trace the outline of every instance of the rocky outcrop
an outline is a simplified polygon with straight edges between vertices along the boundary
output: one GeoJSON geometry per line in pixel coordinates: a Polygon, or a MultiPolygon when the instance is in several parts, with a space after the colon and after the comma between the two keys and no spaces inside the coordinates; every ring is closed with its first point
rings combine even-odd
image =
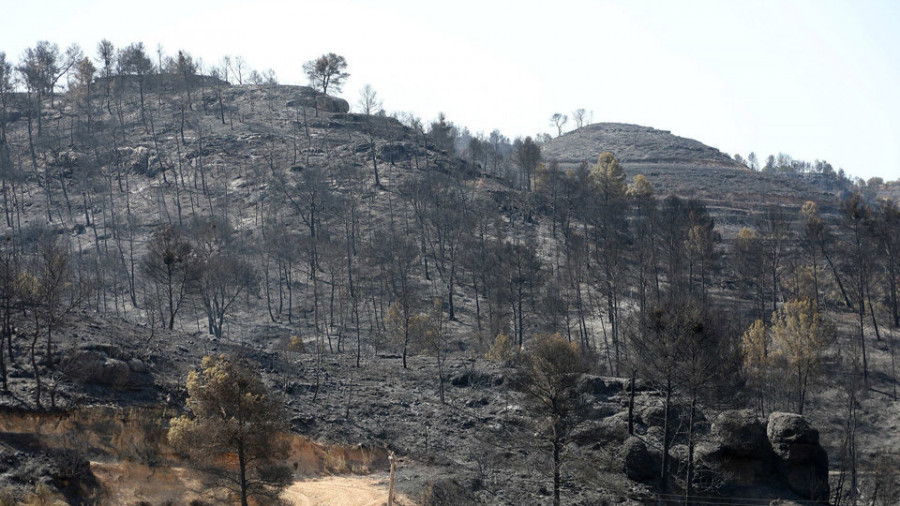
{"type": "Polygon", "coordinates": [[[484,387],[499,386],[504,383],[504,377],[500,374],[491,374],[475,371],[464,371],[450,377],[450,384],[456,387],[484,387]]]}
{"type": "Polygon", "coordinates": [[[698,460],[704,465],[721,473],[727,483],[740,486],[767,485],[781,483],[794,493],[805,499],[817,501],[827,501],[829,492],[828,481],[828,457],[824,449],[820,446],[818,433],[801,414],[772,412],[767,421],[760,420],[751,410],[724,411],[717,416],[712,425],[710,440],[697,449],[698,460]]]}
{"type": "Polygon", "coordinates": [[[339,98],[326,95],[316,95],[316,106],[319,111],[331,113],[345,113],[349,112],[349,104],[346,100],[339,98]]]}
{"type": "Polygon", "coordinates": [[[77,351],[65,361],[62,368],[70,379],[82,383],[122,389],[139,388],[151,385],[153,381],[146,364],[138,358],[122,359],[112,356],[106,347],[100,346],[85,346],[77,351]]]}
{"type": "Polygon", "coordinates": [[[811,427],[806,419],[799,414],[776,412],[769,415],[767,430],[767,435],[775,456],[776,469],[791,490],[801,496],[812,500],[827,501],[829,495],[828,476],[828,455],[819,443],[819,432],[811,427]]]}
{"type": "MultiPolygon", "coordinates": [[[[802,415],[787,413],[772,413],[768,419],[761,419],[751,410],[732,410],[720,413],[709,424],[698,410],[695,414],[694,484],[697,490],[717,489],[722,493],[739,495],[752,491],[764,490],[767,497],[797,500],[828,501],[828,455],[820,445],[818,433],[802,415]]],[[[609,395],[623,385],[609,379],[585,375],[577,385],[581,392],[580,411],[585,417],[568,435],[570,441],[585,449],[598,449],[620,444],[614,455],[617,468],[631,480],[648,482],[659,477],[663,431],[661,423],[665,411],[659,397],[644,392],[638,395],[635,412],[634,435],[628,433],[627,392],[609,395]]],[[[686,438],[679,434],[674,437],[669,453],[673,472],[686,469],[690,453],[686,438]]],[[[677,423],[683,423],[689,415],[684,406],[672,406],[670,416],[677,423]]]]}
{"type": "Polygon", "coordinates": [[[320,93],[309,87],[298,87],[296,90],[296,95],[286,102],[286,107],[302,107],[315,108],[320,112],[344,114],[348,113],[350,108],[349,103],[344,99],[320,93]]]}

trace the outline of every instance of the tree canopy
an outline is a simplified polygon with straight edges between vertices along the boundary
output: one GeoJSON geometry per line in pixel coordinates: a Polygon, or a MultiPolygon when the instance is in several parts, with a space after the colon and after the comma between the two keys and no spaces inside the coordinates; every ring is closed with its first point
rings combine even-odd
{"type": "Polygon", "coordinates": [[[326,95],[330,87],[333,91],[340,92],[344,81],[351,75],[346,71],[347,67],[347,62],[343,56],[333,53],[329,53],[312,60],[308,61],[303,65],[303,69],[308,78],[311,85],[326,95]]]}

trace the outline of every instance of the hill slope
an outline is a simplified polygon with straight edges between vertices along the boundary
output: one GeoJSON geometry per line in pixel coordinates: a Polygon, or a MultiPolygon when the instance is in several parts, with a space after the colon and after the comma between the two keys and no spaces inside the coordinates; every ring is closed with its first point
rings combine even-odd
{"type": "MultiPolygon", "coordinates": [[[[318,441],[394,451],[407,460],[402,490],[413,495],[438,484],[480,503],[546,503],[549,484],[546,418],[516,385],[515,349],[494,355],[510,360],[484,360],[497,335],[517,336],[527,349],[535,335],[558,333],[582,344],[595,374],[623,374],[611,351],[610,292],[597,263],[608,259],[592,223],[590,184],[569,186],[568,213],[550,214],[547,193],[525,192],[436,146],[437,140],[392,118],[347,114],[346,103],[296,86],[232,86],[213,80],[180,83],[164,75],[141,95],[135,79],[111,80],[111,93],[57,95],[29,119],[24,96],[14,97],[7,125],[11,163],[4,167],[5,242],[0,245],[16,279],[42,279],[48,251],[72,259],[69,280],[60,299],[81,304],[55,319],[52,344],[40,318],[41,298],[22,296],[10,314],[18,329],[7,337],[11,389],[2,402],[30,413],[35,407],[109,404],[183,410],[184,376],[207,354],[238,353],[253,359],[272,388],[286,399],[294,430],[318,441]],[[177,251],[189,251],[178,291],[147,260],[178,263],[177,251]],[[400,333],[403,303],[419,321],[439,321],[439,331],[400,333]],[[161,238],[172,237],[175,246],[160,255],[161,238]],[[175,315],[171,293],[184,296],[175,315]],[[43,395],[38,394],[35,377],[46,378],[43,395]]],[[[544,159],[593,163],[600,151],[614,150],[629,174],[645,173],[660,193],[705,198],[718,228],[746,221],[759,205],[817,198],[809,189],[741,168],[716,149],[651,128],[601,123],[569,134],[544,145],[544,159]]],[[[563,469],[566,499],[586,505],[624,497],[648,500],[657,482],[662,399],[653,388],[624,379],[585,376],[578,382],[578,407],[563,469]],[[635,481],[625,479],[619,446],[628,436],[628,405],[637,410],[634,431],[646,444],[635,481]]],[[[652,256],[657,299],[680,284],[724,301],[739,324],[750,305],[727,269],[697,276],[688,261],[688,221],[673,211],[668,246],[652,256]]],[[[611,275],[620,276],[623,315],[635,306],[636,256],[624,251],[611,275]]],[[[710,233],[711,247],[702,251],[711,264],[722,264],[726,248],[710,233]]],[[[169,455],[157,426],[154,454],[169,455]]],[[[87,449],[93,458],[114,458],[113,452],[87,449]]],[[[700,440],[717,443],[704,424],[700,440]]],[[[385,459],[379,457],[372,470],[385,471],[385,459]]],[[[686,443],[684,431],[676,431],[675,442],[686,443]]]]}

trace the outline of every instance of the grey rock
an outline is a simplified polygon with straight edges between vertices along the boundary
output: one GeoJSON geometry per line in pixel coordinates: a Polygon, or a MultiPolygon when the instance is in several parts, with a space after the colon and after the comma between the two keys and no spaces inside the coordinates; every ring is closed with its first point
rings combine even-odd
{"type": "Polygon", "coordinates": [[[642,440],[637,437],[629,437],[623,444],[618,453],[618,457],[621,464],[622,470],[628,478],[637,481],[642,481],[651,479],[658,475],[658,471],[657,460],[642,440]]]}
{"type": "Polygon", "coordinates": [[[319,111],[334,113],[345,113],[349,112],[349,103],[343,99],[326,95],[318,95],[316,98],[316,105],[319,111]]]}
{"type": "Polygon", "coordinates": [[[131,371],[135,373],[142,374],[148,371],[145,363],[139,359],[133,358],[128,361],[128,365],[131,371]]]}
{"type": "Polygon", "coordinates": [[[777,455],[787,458],[791,446],[797,444],[819,444],[819,434],[817,430],[811,427],[803,415],[781,412],[774,412],[769,415],[766,433],[777,455]]]}
{"type": "Polygon", "coordinates": [[[721,413],[716,417],[712,425],[712,435],[724,454],[732,456],[764,458],[769,454],[770,450],[765,424],[750,410],[729,410],[721,413]]]}
{"type": "Polygon", "coordinates": [[[826,451],[820,446],[818,431],[810,426],[808,421],[800,414],[776,412],[769,415],[767,431],[768,438],[776,457],[776,468],[782,478],[792,491],[805,498],[818,501],[827,501],[829,496],[828,473],[828,457],[826,451]]]}
{"type": "Polygon", "coordinates": [[[108,358],[102,365],[94,378],[97,383],[117,387],[124,387],[129,385],[131,376],[131,371],[127,363],[118,359],[108,358]]]}

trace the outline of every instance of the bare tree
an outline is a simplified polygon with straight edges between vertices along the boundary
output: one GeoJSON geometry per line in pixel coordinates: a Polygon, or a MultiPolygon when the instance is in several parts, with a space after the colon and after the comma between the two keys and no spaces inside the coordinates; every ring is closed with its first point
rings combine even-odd
{"type": "Polygon", "coordinates": [[[772,317],[772,343],[777,355],[780,367],[792,385],[795,395],[795,408],[799,414],[803,414],[807,399],[807,393],[819,374],[825,352],[835,337],[835,325],[820,314],[814,301],[806,299],[788,301],[772,317]]]}
{"type": "Polygon", "coordinates": [[[419,302],[417,298],[418,291],[413,276],[413,270],[417,262],[419,251],[413,242],[398,233],[393,233],[385,243],[388,243],[376,253],[378,260],[386,269],[387,278],[385,281],[394,300],[391,309],[393,314],[389,315],[394,336],[394,340],[402,344],[402,358],[403,368],[407,369],[407,357],[411,339],[415,335],[417,307],[419,302]]]}
{"type": "Polygon", "coordinates": [[[534,402],[539,413],[547,418],[550,426],[552,450],[553,480],[553,504],[559,506],[562,482],[561,468],[563,451],[570,425],[570,416],[574,409],[577,396],[576,385],[581,374],[588,370],[577,343],[567,341],[557,333],[534,340],[530,350],[522,355],[519,370],[518,383],[522,389],[534,402]]]}
{"type": "Polygon", "coordinates": [[[872,220],[872,233],[882,255],[885,274],[884,278],[887,285],[887,298],[892,324],[895,328],[900,328],[900,304],[898,294],[898,275],[900,275],[900,210],[894,200],[881,199],[873,213],[872,220]]]}
{"type": "Polygon", "coordinates": [[[662,441],[662,459],[660,471],[660,488],[664,494],[668,490],[670,467],[669,451],[673,440],[675,422],[671,408],[679,385],[679,375],[685,356],[686,344],[695,330],[694,322],[698,318],[696,306],[682,303],[669,303],[651,311],[643,323],[637,319],[625,328],[631,356],[640,358],[632,361],[637,369],[638,375],[660,388],[664,398],[664,415],[662,441]]]}
{"type": "Polygon", "coordinates": [[[848,278],[851,287],[858,318],[857,333],[861,353],[863,380],[867,386],[869,381],[868,370],[868,356],[865,339],[866,296],[870,288],[873,259],[872,255],[874,248],[868,232],[870,217],[870,210],[860,194],[854,193],[842,203],[843,219],[843,224],[848,237],[844,258],[845,262],[844,268],[849,274],[848,278]]]}
{"type": "Polygon", "coordinates": [[[149,250],[143,260],[142,265],[144,273],[154,286],[156,293],[162,297],[167,313],[167,328],[173,329],[176,316],[187,296],[189,286],[196,274],[195,258],[192,246],[179,229],[171,225],[159,227],[154,233],[149,246],[149,250]]]}
{"type": "Polygon", "coordinates": [[[19,287],[33,318],[33,333],[30,345],[30,359],[36,384],[34,398],[35,406],[41,407],[42,383],[37,358],[37,344],[42,335],[46,335],[45,363],[50,370],[54,367],[53,352],[53,337],[63,318],[79,305],[84,294],[78,284],[73,283],[73,274],[69,249],[69,245],[50,231],[42,231],[38,239],[37,250],[28,272],[24,274],[19,287]]]}
{"type": "Polygon", "coordinates": [[[146,124],[146,115],[144,95],[146,84],[146,77],[153,73],[153,65],[145,50],[144,46],[142,42],[131,44],[121,51],[119,55],[119,63],[120,73],[134,75],[137,80],[140,100],[142,124],[146,124]]]}
{"type": "Polygon", "coordinates": [[[246,71],[247,67],[247,62],[242,56],[238,55],[232,60],[231,64],[232,72],[235,76],[239,85],[243,85],[244,80],[243,76],[246,71]]]}
{"type": "Polygon", "coordinates": [[[568,116],[564,114],[558,113],[554,113],[550,120],[551,124],[555,125],[558,131],[558,136],[562,136],[562,130],[565,125],[568,121],[568,116]]]}
{"type": "Polygon", "coordinates": [[[790,234],[790,220],[783,208],[776,205],[770,205],[760,217],[759,225],[763,246],[763,252],[769,277],[771,293],[772,311],[777,310],[777,305],[779,289],[779,278],[782,268],[782,263],[788,251],[788,241],[790,234]]]}
{"type": "Polygon", "coordinates": [[[577,128],[581,128],[584,126],[586,111],[584,108],[579,108],[572,112],[572,117],[575,122],[577,128]]]}
{"type": "Polygon", "coordinates": [[[363,88],[360,91],[360,97],[358,101],[358,104],[362,113],[366,115],[370,115],[378,113],[382,107],[382,101],[378,98],[377,93],[370,84],[365,84],[363,88]]]}
{"type": "Polygon", "coordinates": [[[22,295],[20,285],[23,279],[19,270],[20,259],[7,238],[0,247],[0,375],[2,375],[2,385],[3,391],[8,391],[8,363],[11,364],[14,359],[13,354],[12,339],[15,327],[15,316],[21,304],[22,295]],[[4,353],[4,346],[9,353],[4,353]]]}
{"type": "Polygon", "coordinates": [[[219,338],[223,337],[224,325],[228,314],[238,297],[245,291],[253,291],[257,285],[257,275],[255,270],[247,261],[232,254],[216,254],[209,257],[201,264],[196,282],[197,290],[207,316],[208,327],[209,333],[219,338]]]}
{"type": "Polygon", "coordinates": [[[611,152],[603,152],[598,159],[598,163],[590,169],[593,194],[596,204],[588,219],[594,226],[595,239],[594,250],[599,267],[595,274],[607,303],[607,319],[609,323],[613,352],[612,358],[613,372],[618,375],[621,359],[619,332],[619,313],[621,294],[625,280],[625,251],[629,238],[628,224],[625,215],[627,187],[625,183],[625,176],[620,164],[611,152]]]}
{"type": "Polygon", "coordinates": [[[541,160],[541,148],[530,136],[523,139],[516,139],[514,146],[516,161],[522,171],[525,182],[525,187],[530,192],[532,188],[532,176],[534,172],[541,160]]]}

